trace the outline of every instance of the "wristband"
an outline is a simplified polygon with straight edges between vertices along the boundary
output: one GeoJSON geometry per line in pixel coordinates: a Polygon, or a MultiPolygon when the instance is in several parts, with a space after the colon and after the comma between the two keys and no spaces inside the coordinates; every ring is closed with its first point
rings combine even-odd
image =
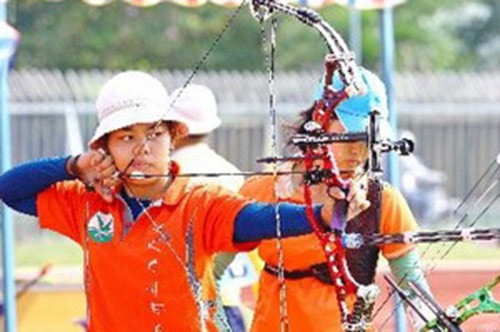
{"type": "Polygon", "coordinates": [[[79,179],[79,171],[77,165],[78,159],[79,159],[81,155],[79,153],[78,155],[74,157],[70,157],[70,158],[67,165],[67,171],[69,175],[77,179],[79,179]]]}

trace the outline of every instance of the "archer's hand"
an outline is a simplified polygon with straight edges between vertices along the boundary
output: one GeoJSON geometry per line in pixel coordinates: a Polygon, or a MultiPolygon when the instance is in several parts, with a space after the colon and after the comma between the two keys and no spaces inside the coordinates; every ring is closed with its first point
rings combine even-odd
{"type": "Polygon", "coordinates": [[[350,220],[369,208],[371,204],[367,197],[368,189],[368,180],[367,176],[362,176],[362,177],[355,179],[352,181],[346,198],[349,203],[348,211],[347,216],[347,220],[350,220]]]}
{"type": "Polygon", "coordinates": [[[118,171],[113,161],[112,157],[101,150],[91,150],[81,154],[78,158],[72,157],[68,162],[68,170],[71,173],[88,186],[93,187],[97,193],[101,195],[105,201],[112,202],[113,198],[113,187],[120,183],[119,178],[115,176],[118,171]]]}
{"type": "Polygon", "coordinates": [[[340,188],[336,187],[328,187],[324,184],[315,185],[311,187],[312,200],[315,203],[323,205],[322,212],[322,217],[324,221],[329,222],[333,214],[333,207],[335,203],[335,200],[343,200],[345,199],[349,202],[347,214],[347,220],[351,220],[362,212],[369,208],[371,204],[367,198],[367,177],[362,177],[352,181],[347,194],[340,188]]]}

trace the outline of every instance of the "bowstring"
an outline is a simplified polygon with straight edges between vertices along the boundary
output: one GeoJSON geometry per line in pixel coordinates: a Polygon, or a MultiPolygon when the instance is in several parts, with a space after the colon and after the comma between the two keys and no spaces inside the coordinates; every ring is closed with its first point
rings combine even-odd
{"type": "MultiPolygon", "coordinates": [[[[212,42],[208,49],[206,50],[181,88],[179,93],[171,100],[169,106],[162,117],[162,118],[172,110],[176,102],[184,90],[194,78],[207,60],[215,48],[220,42],[222,38],[227,31],[234,23],[236,18],[242,9],[246,4],[246,0],[245,0],[235,9],[221,30],[212,42]]],[[[125,168],[121,173],[125,176],[127,176],[127,172],[146,145],[151,139],[152,135],[147,135],[146,137],[140,145],[139,148],[125,168]]],[[[142,206],[144,211],[147,210],[137,196],[126,186],[132,194],[134,199],[142,206]]],[[[151,133],[162,124],[163,120],[160,118],[150,130],[151,133]]],[[[173,182],[173,178],[170,173],[162,176],[169,177],[173,182]]],[[[151,217],[151,221],[154,227],[156,222],[151,217]]]]}
{"type": "MultiPolygon", "coordinates": [[[[267,40],[265,28],[262,20],[260,20],[261,27],[262,43],[265,46],[267,42],[269,46],[269,53],[264,53],[265,60],[268,77],[267,80],[269,95],[268,105],[269,107],[269,115],[271,130],[270,129],[271,139],[271,155],[274,159],[278,157],[278,131],[276,105],[275,76],[276,52],[276,42],[277,18],[273,15],[270,19],[269,30],[269,41],[267,40]]],[[[276,248],[278,256],[278,262],[277,266],[278,270],[279,294],[280,332],[285,332],[289,331],[289,324],[287,302],[287,287],[284,274],[285,270],[284,265],[284,254],[282,238],[282,221],[279,209],[279,198],[277,190],[277,179],[279,175],[279,169],[278,162],[272,162],[272,172],[274,179],[275,214],[276,226],[276,248]]]]}
{"type": "MultiPolygon", "coordinates": [[[[454,228],[456,230],[465,223],[471,214],[469,212],[469,205],[476,205],[487,196],[494,186],[498,184],[498,179],[494,180],[497,176],[500,169],[499,160],[495,158],[467,193],[455,209],[449,219],[450,223],[454,219],[459,219],[454,228]],[[480,187],[482,182],[491,183],[486,190],[481,192],[482,188],[480,187]],[[464,214],[460,217],[458,216],[464,214]]],[[[428,276],[437,268],[438,262],[446,258],[456,246],[460,240],[456,240],[449,243],[429,243],[420,256],[422,258],[426,257],[434,245],[440,246],[422,269],[425,271],[424,276],[428,276]]],[[[493,197],[469,224],[468,227],[473,227],[486,213],[500,197],[500,192],[493,197]]],[[[385,298],[374,313],[373,318],[377,316],[395,293],[395,289],[391,289],[385,298]]],[[[383,322],[380,328],[382,329],[394,315],[398,307],[402,304],[403,300],[398,298],[395,304],[395,308],[391,311],[383,322]]],[[[397,284],[400,285],[408,278],[408,271],[397,284]]],[[[415,268],[421,262],[416,262],[410,269],[415,268]]]]}
{"type": "MultiPolygon", "coordinates": [[[[188,77],[185,82],[180,89],[178,94],[171,100],[169,106],[162,116],[162,118],[166,116],[173,108],[176,102],[180,97],[185,89],[190,83],[198,73],[209,57],[212,53],[215,48],[220,42],[225,34],[228,30],[234,23],[238,15],[246,4],[246,0],[244,0],[233,12],[229,18],[226,22],[221,30],[218,34],[214,39],[209,47],[204,53],[201,58],[198,62],[194,67],[191,73],[188,77]]],[[[140,145],[140,149],[134,154],[132,159],[127,165],[122,173],[126,176],[128,170],[138,156],[140,152],[145,145],[151,140],[151,136],[148,135],[143,141],[140,145]]],[[[164,120],[160,119],[155,124],[150,130],[150,133],[157,129],[164,120]]]]}

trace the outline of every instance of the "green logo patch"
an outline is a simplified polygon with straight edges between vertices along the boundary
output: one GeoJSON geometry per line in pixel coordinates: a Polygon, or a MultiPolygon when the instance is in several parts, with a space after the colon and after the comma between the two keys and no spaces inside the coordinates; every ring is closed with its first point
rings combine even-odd
{"type": "Polygon", "coordinates": [[[90,220],[87,226],[87,230],[90,237],[92,241],[99,242],[109,242],[112,240],[114,232],[114,223],[113,216],[110,214],[99,212],[97,212],[90,220]]]}

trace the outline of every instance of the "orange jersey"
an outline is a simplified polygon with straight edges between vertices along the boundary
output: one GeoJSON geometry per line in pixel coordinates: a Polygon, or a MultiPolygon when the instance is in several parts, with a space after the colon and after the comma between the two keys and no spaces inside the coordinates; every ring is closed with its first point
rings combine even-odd
{"type": "Polygon", "coordinates": [[[256,243],[236,246],[233,242],[234,218],[248,201],[217,186],[187,186],[187,179],[177,178],[168,189],[164,198],[152,203],[148,209],[140,215],[126,234],[123,230],[126,224],[132,222],[130,212],[122,199],[117,197],[113,203],[105,203],[97,193],[87,192],[81,183],[76,181],[59,182],[38,195],[37,208],[41,226],[65,235],[80,244],[85,252],[86,289],[89,308],[89,331],[181,331],[186,332],[217,331],[213,321],[215,293],[212,268],[213,254],[219,251],[229,252],[255,248],[256,243]]]}
{"type": "MultiPolygon", "coordinates": [[[[293,280],[286,280],[287,315],[291,332],[323,332],[342,331],[340,325],[341,319],[335,292],[333,287],[325,284],[314,278],[304,278],[293,280]]],[[[259,295],[251,331],[257,332],[280,331],[280,285],[277,276],[264,272],[260,276],[259,295]]],[[[380,232],[386,234],[417,230],[417,224],[409,208],[404,199],[398,191],[388,185],[384,185],[382,193],[380,232]]],[[[281,240],[284,259],[284,269],[288,271],[307,269],[311,265],[325,262],[325,255],[316,236],[312,234],[300,236],[281,240]]],[[[273,202],[278,201],[274,193],[274,179],[270,177],[255,177],[248,180],[240,191],[243,195],[260,201],[273,202]]],[[[278,254],[276,240],[267,240],[261,242],[258,248],[260,257],[267,263],[274,266],[278,266],[278,254]]],[[[385,258],[396,258],[411,250],[414,246],[403,244],[391,244],[380,247],[385,258]]],[[[297,193],[289,197],[282,200],[298,203],[304,203],[303,195],[297,193]]],[[[347,298],[348,305],[352,305],[354,298],[347,298]]]]}

